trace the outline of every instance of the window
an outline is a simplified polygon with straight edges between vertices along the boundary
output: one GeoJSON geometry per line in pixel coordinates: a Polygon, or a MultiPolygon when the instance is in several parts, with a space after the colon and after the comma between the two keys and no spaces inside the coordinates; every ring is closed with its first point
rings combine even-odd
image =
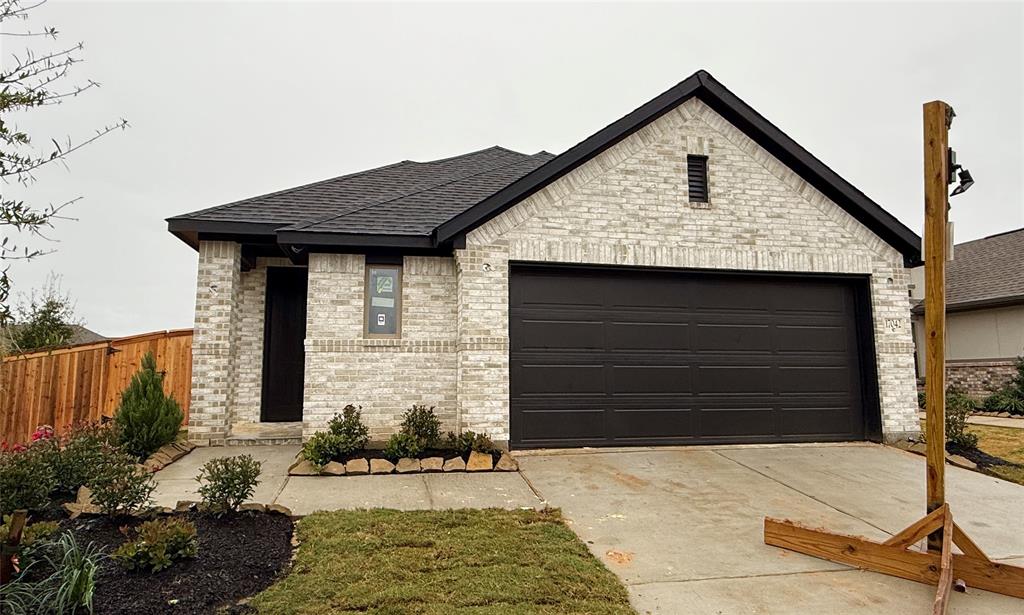
{"type": "Polygon", "coordinates": [[[366,301],[365,311],[366,319],[366,337],[391,337],[396,338],[400,336],[401,302],[401,265],[367,264],[366,285],[365,289],[366,301]]]}
{"type": "Polygon", "coordinates": [[[707,156],[694,155],[687,155],[687,165],[689,196],[690,203],[709,203],[708,160],[707,156]]]}

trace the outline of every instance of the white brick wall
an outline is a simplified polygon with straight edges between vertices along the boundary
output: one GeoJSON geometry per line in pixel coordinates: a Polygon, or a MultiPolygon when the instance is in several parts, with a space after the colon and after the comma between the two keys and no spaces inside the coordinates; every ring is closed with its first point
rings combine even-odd
{"type": "Polygon", "coordinates": [[[460,348],[474,344],[474,350],[460,350],[459,412],[462,423],[470,429],[487,431],[496,439],[508,439],[508,264],[510,260],[695,268],[870,274],[884,436],[890,439],[917,431],[912,345],[909,326],[908,277],[898,253],[699,100],[692,99],[469,234],[466,249],[458,251],[460,348]],[[693,206],[687,201],[686,156],[689,152],[709,155],[710,206],[693,206]],[[889,330],[885,319],[893,319],[902,326],[889,330]],[[476,340],[489,340],[477,348],[476,340]]]}

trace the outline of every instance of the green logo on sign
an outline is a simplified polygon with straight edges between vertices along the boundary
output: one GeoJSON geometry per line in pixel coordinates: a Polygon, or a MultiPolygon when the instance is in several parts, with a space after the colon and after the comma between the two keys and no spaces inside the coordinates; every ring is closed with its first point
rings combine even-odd
{"type": "Polygon", "coordinates": [[[383,294],[388,294],[393,293],[394,287],[394,281],[392,277],[388,276],[381,276],[376,278],[376,292],[378,295],[383,294]]]}

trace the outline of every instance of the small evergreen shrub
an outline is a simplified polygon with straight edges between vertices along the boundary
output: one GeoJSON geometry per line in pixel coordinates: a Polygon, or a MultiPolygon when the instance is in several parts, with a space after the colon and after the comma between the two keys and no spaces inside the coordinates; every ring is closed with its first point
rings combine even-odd
{"type": "Polygon", "coordinates": [[[335,414],[328,424],[328,431],[338,437],[338,456],[345,456],[365,449],[369,439],[369,429],[361,420],[361,409],[350,404],[343,409],[341,414],[335,414]]]}
{"type": "Polygon", "coordinates": [[[195,557],[198,550],[197,532],[194,524],[184,519],[176,517],[168,517],[143,523],[132,531],[129,540],[124,543],[113,553],[112,558],[127,569],[155,572],[168,568],[175,562],[187,558],[195,557]]]}
{"type": "Polygon", "coordinates": [[[918,402],[918,406],[921,410],[926,408],[926,394],[923,390],[918,392],[917,396],[918,402]]]}
{"type": "Polygon", "coordinates": [[[401,431],[407,435],[418,439],[422,449],[433,447],[440,441],[440,421],[434,412],[435,406],[428,407],[424,405],[414,405],[411,409],[405,412],[401,426],[401,431]]]}
{"type": "Polygon", "coordinates": [[[1024,415],[1024,356],[1017,358],[1015,363],[1016,373],[1004,387],[987,398],[984,403],[984,408],[989,411],[1002,412],[1009,412],[1016,415],[1024,415]]]}
{"type": "Polygon", "coordinates": [[[447,447],[457,452],[463,457],[467,456],[473,451],[484,453],[490,453],[495,452],[496,448],[491,439],[484,433],[477,433],[468,430],[457,435],[453,432],[448,432],[447,437],[447,447]]]}
{"type": "Polygon", "coordinates": [[[199,492],[203,502],[210,511],[220,514],[237,511],[238,507],[255,492],[262,465],[250,455],[245,454],[240,456],[217,458],[209,461],[201,467],[196,479],[200,483],[199,492]]]}
{"type": "Polygon", "coordinates": [[[56,490],[65,494],[74,494],[80,486],[88,484],[93,477],[95,470],[102,460],[104,447],[113,444],[117,438],[110,427],[96,424],[85,424],[71,427],[64,436],[37,440],[32,446],[40,448],[56,479],[56,490]]]}
{"type": "Polygon", "coordinates": [[[951,387],[946,391],[945,426],[945,435],[947,446],[965,449],[971,449],[976,447],[978,442],[978,436],[967,431],[967,420],[974,412],[974,401],[967,395],[958,389],[951,387]]]}
{"type": "Polygon", "coordinates": [[[27,448],[19,447],[11,450],[0,452],[0,515],[7,515],[18,509],[24,509],[37,511],[45,509],[51,504],[50,496],[57,484],[53,470],[48,463],[48,450],[40,446],[31,446],[27,448]]]}
{"type": "Polygon", "coordinates": [[[420,439],[408,433],[401,432],[391,436],[386,445],[383,451],[383,455],[389,460],[393,462],[405,457],[414,458],[418,457],[423,451],[425,447],[420,439]]]}
{"type": "Polygon", "coordinates": [[[115,422],[118,427],[122,448],[141,461],[161,447],[175,440],[181,427],[184,415],[178,403],[163,391],[163,372],[158,372],[155,359],[150,351],[143,357],[140,371],[133,376],[130,384],[122,393],[120,405],[115,415],[115,422]]]}
{"type": "Polygon", "coordinates": [[[137,464],[134,457],[106,444],[103,449],[102,460],[98,463],[93,476],[87,486],[92,490],[92,500],[105,514],[114,515],[128,514],[150,506],[152,493],[155,488],[151,475],[137,464]]]}
{"type": "Polygon", "coordinates": [[[328,431],[322,431],[316,432],[303,444],[302,454],[305,459],[319,469],[340,456],[341,442],[342,438],[328,431]]]}

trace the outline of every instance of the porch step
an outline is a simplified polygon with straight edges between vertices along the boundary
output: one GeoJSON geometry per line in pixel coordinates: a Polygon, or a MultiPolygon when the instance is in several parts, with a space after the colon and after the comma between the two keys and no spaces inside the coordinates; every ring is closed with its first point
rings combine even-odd
{"type": "Polygon", "coordinates": [[[225,441],[226,446],[302,444],[302,434],[303,424],[299,422],[275,423],[255,423],[247,422],[233,424],[225,441]]]}

